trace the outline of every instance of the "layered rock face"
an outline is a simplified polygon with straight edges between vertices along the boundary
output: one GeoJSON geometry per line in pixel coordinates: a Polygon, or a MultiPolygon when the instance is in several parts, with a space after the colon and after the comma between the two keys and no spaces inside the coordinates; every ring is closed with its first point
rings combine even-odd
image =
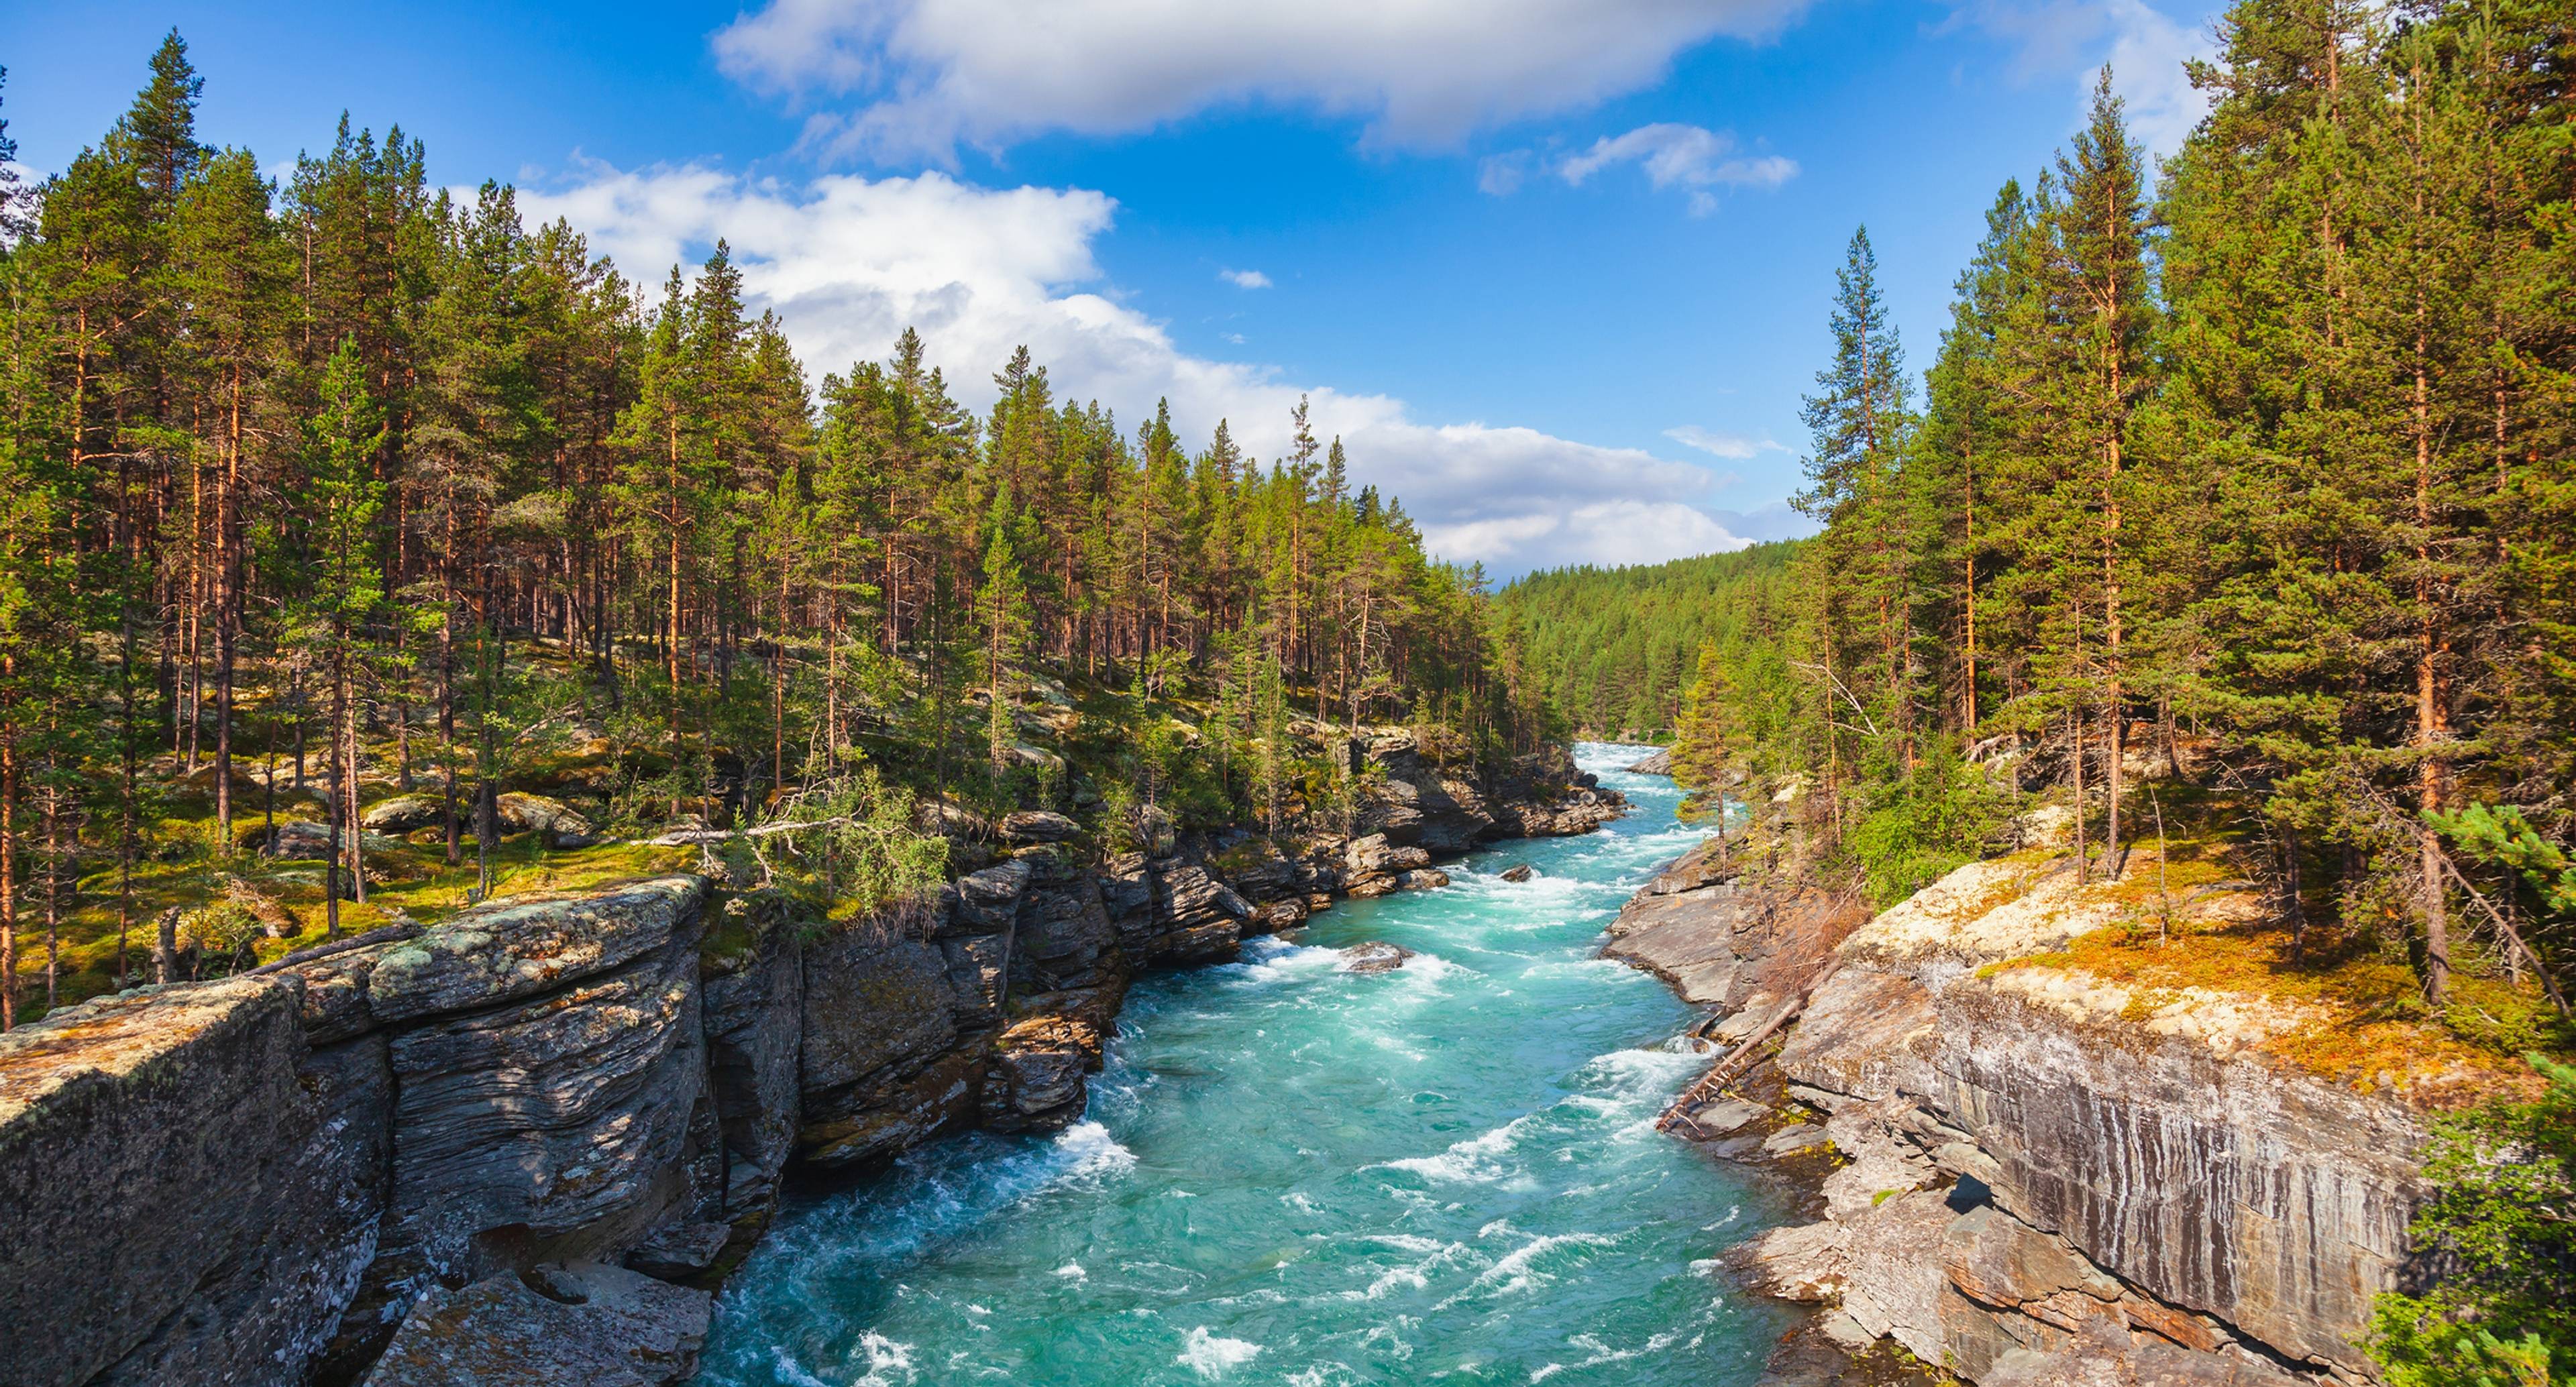
{"type": "MultiPolygon", "coordinates": [[[[1050,1132],[1079,1118],[1128,980],[1138,969],[1231,960],[1245,938],[1296,924],[1351,886],[1353,844],[1333,835],[1282,846],[1252,832],[1168,837],[1156,852],[1093,865],[1052,814],[1004,821],[1012,855],[913,906],[846,922],[816,921],[770,893],[725,894],[695,875],[637,881],[558,899],[506,901],[324,947],[227,981],[127,992],[0,1035],[0,1303],[10,1384],[467,1383],[513,1369],[566,1381],[662,1384],[687,1377],[706,1329],[710,1287],[766,1227],[789,1164],[858,1169],[955,1129],[1050,1132]]],[[[1417,825],[1442,845],[1474,843],[1510,821],[1461,784],[1440,790],[1417,825]]],[[[1536,821],[1590,828],[1617,806],[1576,786],[1536,821]]],[[[1420,873],[1432,849],[1411,846],[1396,873],[1420,873]]]]}
{"type": "Polygon", "coordinates": [[[213,984],[136,992],[75,1007],[0,1037],[0,1200],[10,1232],[0,1240],[0,1314],[8,1325],[7,1380],[32,1384],[258,1382],[276,1380],[274,1363],[310,1358],[331,1335],[368,1262],[387,1190],[388,1083],[381,1041],[316,1054],[303,1039],[296,979],[252,976],[213,984]]]}
{"type": "Polygon", "coordinates": [[[1824,1221],[1768,1233],[1750,1252],[1753,1274],[1777,1295],[1828,1303],[1826,1331],[1851,1343],[1887,1337],[1977,1383],[2277,1384],[2370,1378],[2363,1337],[2373,1295],[2396,1284],[2418,1191],[2419,1118],[2404,1102],[2280,1067],[2254,1048],[2303,1018],[2279,1002],[2189,989],[2144,995],[2070,969],[2000,965],[2057,948],[2110,918],[2063,873],[2012,861],[1973,864],[1857,929],[1799,976],[1794,965],[1749,988],[1740,979],[1812,948],[1789,900],[1771,904],[1787,936],[1769,938],[1745,892],[1695,880],[1687,860],[1636,902],[1612,953],[1647,948],[1649,960],[1706,999],[1759,1015],[1765,990],[1813,989],[1775,1061],[1794,1098],[1830,1114],[1824,1130],[1841,1160],[1823,1182],[1824,1221]],[[1668,903],[1706,898],[1695,916],[1668,903]]]}
{"type": "Polygon", "coordinates": [[[1841,941],[1867,917],[1853,902],[1811,889],[1781,889],[1744,883],[1735,874],[1727,843],[1712,838],[1663,870],[1632,898],[1609,927],[1604,953],[1660,976],[1690,1002],[1718,1007],[1731,1014],[1720,1035],[1750,1028],[1789,999],[1802,995],[1841,941]]]}

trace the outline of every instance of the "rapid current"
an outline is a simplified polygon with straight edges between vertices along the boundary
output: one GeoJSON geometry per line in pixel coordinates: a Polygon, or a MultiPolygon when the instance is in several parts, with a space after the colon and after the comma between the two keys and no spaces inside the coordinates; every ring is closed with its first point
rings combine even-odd
{"type": "Polygon", "coordinates": [[[1712,1260],[1781,1212],[1742,1175],[1654,1129],[1656,1113],[1706,1061],[1671,1041],[1691,1013],[1653,977],[1596,957],[1600,931],[1634,889],[1701,835],[1677,822],[1671,782],[1617,771],[1647,749],[1585,743],[1577,759],[1636,808],[1594,836],[1505,842],[1450,865],[1452,886],[1336,906],[1290,937],[1249,942],[1239,963],[1146,977],[1131,990],[1084,1120],[1053,1138],[970,1136],[917,1150],[862,1187],[794,1198],[722,1296],[700,1381],[734,1387],[1006,1383],[1037,1387],[1354,1383],[1741,1384],[1753,1381],[1787,1316],[1738,1292],[1712,1260]],[[1376,939],[1417,951],[1393,973],[1346,972],[1344,947],[1376,939]],[[1539,874],[1516,885],[1499,873],[1523,862],[1539,874]]]}

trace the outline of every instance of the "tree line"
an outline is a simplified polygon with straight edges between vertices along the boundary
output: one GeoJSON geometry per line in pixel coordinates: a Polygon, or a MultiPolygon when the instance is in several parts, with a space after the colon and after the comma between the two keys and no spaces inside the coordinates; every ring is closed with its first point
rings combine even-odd
{"type": "Polygon", "coordinates": [[[1534,681],[1574,728],[1584,735],[1631,740],[1665,740],[1678,724],[1704,646],[1741,643],[1745,619],[1772,604],[1755,592],[1783,582],[1794,544],[1764,544],[1733,553],[1678,559],[1663,564],[1610,568],[1586,565],[1525,575],[1502,588],[1496,603],[1528,661],[1534,681]]]}
{"type": "Polygon", "coordinates": [[[1867,231],[1854,234],[1836,280],[1830,360],[1804,410],[1813,439],[1798,505],[1822,526],[1744,620],[1780,639],[1710,645],[1685,712],[1685,765],[1804,777],[1823,833],[1869,859],[1872,890],[1898,896],[1973,851],[1993,808],[1961,758],[2015,754],[2073,794],[2082,872],[2114,865],[2147,827],[2134,780],[2143,762],[2227,786],[2247,805],[2299,945],[2312,916],[2399,934],[2437,1013],[2458,969],[2474,966],[2551,987],[2576,951],[2576,886],[2566,848],[2576,832],[2576,199],[2571,27],[2562,7],[2242,0],[2218,22],[2218,54],[2189,68],[2213,106],[2177,154],[2154,169],[2133,140],[2105,70],[2084,126],[2038,177],[2000,189],[1919,389],[1881,297],[1867,231]]]}
{"type": "Polygon", "coordinates": [[[1482,573],[1432,561],[1400,503],[1356,482],[1340,439],[1321,439],[1297,406],[1291,451],[1265,463],[1236,446],[1224,421],[1193,450],[1163,404],[1132,429],[1099,403],[1062,398],[1024,348],[999,368],[988,413],[967,410],[909,329],[888,354],[810,379],[774,313],[752,313],[729,247],[651,287],[627,279],[565,222],[530,226],[507,185],[459,195],[432,185],[419,141],[350,127],[272,182],[249,150],[205,144],[195,125],[201,80],[174,31],[128,112],[58,175],[29,185],[0,126],[0,1024],[16,1016],[21,927],[112,898],[121,939],[166,796],[204,785],[218,855],[236,850],[241,819],[273,812],[286,761],[337,833],[330,904],[366,889],[356,824],[363,773],[438,796],[448,861],[487,845],[515,749],[572,701],[632,753],[662,767],[727,757],[757,805],[869,766],[931,792],[975,793],[995,807],[1064,796],[1064,786],[1023,777],[1011,710],[1043,666],[1156,697],[1198,698],[1273,753],[1251,761],[1253,807],[1279,820],[1287,723],[1409,719],[1448,726],[1479,751],[1528,749],[1544,721],[1486,607],[1482,573]]]}

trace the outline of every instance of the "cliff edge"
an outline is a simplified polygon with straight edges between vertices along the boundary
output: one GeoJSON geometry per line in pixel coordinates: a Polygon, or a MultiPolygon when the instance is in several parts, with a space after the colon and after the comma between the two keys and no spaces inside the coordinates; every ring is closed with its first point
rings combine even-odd
{"type": "MultiPolygon", "coordinates": [[[[1831,1156],[1809,1166],[1823,1217],[1769,1232],[1740,1253],[1741,1271],[1769,1294],[1819,1304],[1818,1331],[1855,1353],[1887,1340],[1952,1376],[1994,1387],[2097,1383],[2233,1384],[2243,1387],[2374,1380],[2362,1343],[2373,1297],[2406,1273],[2428,1085],[2382,1085],[2301,1062],[2309,1041],[2341,1020],[2330,1008],[2258,987],[2150,984],[2093,966],[2082,942],[2158,929],[2215,933],[2266,909],[2245,883],[2213,882],[2178,898],[2159,882],[2154,852],[2135,852],[2118,880],[2078,884],[2069,854],[2045,847],[1960,868],[1893,909],[1844,925],[1819,892],[1752,880],[1703,847],[1641,891],[1611,929],[1606,951],[1671,979],[1687,998],[1730,1010],[1713,1031],[1735,1037],[1802,1005],[1774,1043],[1769,1090],[1686,1095],[1710,1135],[1761,1124],[1792,1137],[1722,1142],[1719,1153],[1752,1160],[1800,1147],[1794,1133],[1819,1126],[1831,1156]]],[[[1774,1377],[1782,1384],[1839,1381],[1808,1357],[1774,1377]]]]}

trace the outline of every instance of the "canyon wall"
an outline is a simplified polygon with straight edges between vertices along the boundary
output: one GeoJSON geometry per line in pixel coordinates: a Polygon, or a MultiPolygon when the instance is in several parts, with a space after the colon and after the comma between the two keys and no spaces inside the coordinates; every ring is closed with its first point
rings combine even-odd
{"type": "Polygon", "coordinates": [[[1429,862],[1507,835],[1585,832],[1620,812],[1618,798],[1534,763],[1488,798],[1425,760],[1400,732],[1364,744],[1389,789],[1365,807],[1357,836],[1178,835],[1145,854],[1096,860],[1050,815],[1001,824],[1004,860],[956,880],[924,903],[848,921],[821,920],[775,893],[675,874],[546,899],[517,898],[327,946],[230,980],[135,990],[66,1009],[0,1037],[0,1207],[14,1211],[0,1250],[0,1323],[10,1324],[6,1382],[50,1387],[368,1382],[390,1387],[477,1381],[505,1363],[548,1380],[665,1385],[688,1376],[709,1321],[711,1288],[764,1230],[791,1168],[863,1170],[918,1143],[970,1127],[1047,1132],[1078,1118],[1127,982],[1140,969],[1229,960],[1246,937],[1292,926],[1333,897],[1427,883],[1429,862]]]}
{"type": "MultiPolygon", "coordinates": [[[[1704,851],[1676,866],[1613,926],[1610,948],[1705,989],[1701,999],[1735,1008],[1735,1035],[1804,996],[1776,1058],[1782,1105],[1817,1113],[1834,1158],[1818,1168],[1821,1220],[1769,1232],[1748,1250],[1747,1271],[1769,1292],[1822,1305],[1821,1329],[1849,1348],[1891,1338],[1922,1360],[1982,1384],[2269,1384],[2371,1380],[2363,1348],[2372,1296],[2395,1285],[2408,1260],[2407,1225],[2417,1203],[2421,1116],[2403,1100],[2299,1071],[2261,1052],[2263,1042],[2308,1020],[2294,1003],[2195,988],[2142,991],[2060,966],[2008,966],[2110,922],[2110,911],[2043,854],[1969,865],[1823,949],[1814,895],[1738,880],[1704,851]]],[[[1738,1136],[1719,1150],[1759,1158],[1759,1141],[1738,1136]]]]}

